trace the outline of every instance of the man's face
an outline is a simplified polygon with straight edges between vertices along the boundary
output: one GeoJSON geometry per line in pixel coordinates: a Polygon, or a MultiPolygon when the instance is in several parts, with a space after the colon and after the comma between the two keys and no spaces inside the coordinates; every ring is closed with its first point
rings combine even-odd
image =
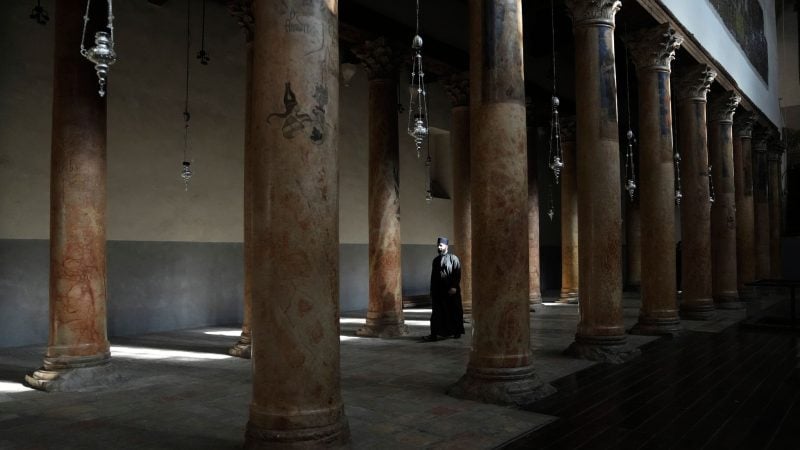
{"type": "Polygon", "coordinates": [[[439,243],[438,246],[438,253],[441,255],[446,253],[449,246],[443,243],[439,243]]]}

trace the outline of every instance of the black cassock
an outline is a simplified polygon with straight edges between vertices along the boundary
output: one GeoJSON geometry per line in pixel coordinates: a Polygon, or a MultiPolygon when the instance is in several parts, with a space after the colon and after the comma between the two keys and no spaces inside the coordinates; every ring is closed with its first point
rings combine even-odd
{"type": "Polygon", "coordinates": [[[431,336],[450,336],[464,334],[462,301],[460,288],[461,270],[460,260],[457,256],[447,253],[433,259],[430,286],[430,294],[432,301],[432,313],[430,321],[431,336]],[[448,293],[450,288],[456,288],[456,293],[452,295],[448,293]]]}

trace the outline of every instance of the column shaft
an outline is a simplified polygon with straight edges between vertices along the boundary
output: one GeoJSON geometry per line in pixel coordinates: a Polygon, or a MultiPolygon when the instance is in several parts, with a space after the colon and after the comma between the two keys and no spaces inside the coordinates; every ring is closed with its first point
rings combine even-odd
{"type": "MultiPolygon", "coordinates": [[[[89,378],[96,370],[87,368],[108,364],[110,355],[106,324],[106,298],[107,294],[106,265],[106,97],[98,96],[98,81],[92,64],[80,55],[72,38],[81,34],[83,7],[75,0],[57,3],[55,13],[55,50],[53,96],[50,201],[49,337],[43,368],[26,377],[26,382],[33,387],[47,391],[72,390],[103,383],[108,380],[89,378]]],[[[99,21],[105,14],[105,6],[95,6],[90,12],[90,17],[99,21]]],[[[86,34],[93,37],[95,30],[90,26],[86,34]]]]}
{"type": "Polygon", "coordinates": [[[626,245],[627,275],[627,286],[634,291],[640,289],[642,280],[642,245],[641,212],[639,199],[635,198],[633,202],[627,202],[625,215],[626,245]]]}
{"type": "Polygon", "coordinates": [[[564,165],[561,174],[560,190],[561,202],[560,220],[561,230],[561,288],[558,302],[565,303],[577,303],[579,295],[578,285],[579,281],[578,215],[578,207],[576,167],[577,161],[575,151],[575,127],[574,118],[561,121],[562,135],[562,146],[564,165]]]}
{"type": "Polygon", "coordinates": [[[770,278],[777,279],[782,278],[781,247],[781,234],[782,216],[781,212],[782,194],[781,167],[781,161],[783,153],[783,149],[780,142],[776,142],[770,150],[768,155],[769,167],[769,219],[770,223],[769,232],[770,272],[770,278]]]}
{"type": "Polygon", "coordinates": [[[733,114],[741,99],[737,94],[724,93],[713,100],[709,106],[710,121],[709,126],[709,156],[715,190],[715,201],[711,208],[712,264],[712,296],[717,308],[724,309],[743,309],[745,304],[740,301],[738,291],[736,253],[736,214],[733,153],[733,114]]]}
{"type": "MultiPolygon", "coordinates": [[[[540,267],[540,234],[539,211],[539,195],[537,169],[537,153],[534,139],[528,139],[527,146],[528,186],[527,192],[528,196],[527,206],[528,218],[528,239],[529,261],[529,305],[531,310],[542,303],[540,267]]],[[[528,136],[535,135],[535,129],[532,120],[527,119],[530,115],[526,110],[526,121],[528,126],[525,131],[528,136]]]]}
{"type": "Polygon", "coordinates": [[[755,207],[755,276],[757,280],[771,278],[770,263],[770,242],[769,238],[770,226],[768,187],[767,136],[759,135],[754,141],[754,175],[755,195],[754,193],[755,207]]]}
{"type": "Polygon", "coordinates": [[[337,1],[289,1],[290,8],[277,8],[267,2],[254,2],[253,139],[257,155],[253,197],[253,229],[254,233],[252,359],[253,392],[246,434],[245,448],[276,446],[303,448],[342,445],[347,442],[349,433],[340,392],[338,201],[338,157],[339,63],[337,1]]]}
{"type": "Polygon", "coordinates": [[[738,290],[742,299],[743,293],[749,291],[744,284],[755,281],[755,255],[754,222],[753,186],[752,167],[752,133],[753,117],[751,113],[736,113],[734,127],[733,154],[734,158],[734,176],[736,196],[736,224],[737,272],[738,290]]]}

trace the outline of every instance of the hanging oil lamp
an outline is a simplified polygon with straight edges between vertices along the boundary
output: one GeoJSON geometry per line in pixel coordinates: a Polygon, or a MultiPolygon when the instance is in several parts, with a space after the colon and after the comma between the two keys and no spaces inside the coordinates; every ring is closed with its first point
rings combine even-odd
{"type": "Polygon", "coordinates": [[[676,181],[675,190],[675,204],[680,205],[682,197],[681,183],[680,172],[680,163],[681,159],[680,154],[676,152],[674,156],[675,174],[676,181]]]}
{"type": "Polygon", "coordinates": [[[422,65],[422,53],[423,41],[419,33],[419,0],[417,0],[416,7],[416,33],[412,41],[412,47],[414,54],[412,57],[412,65],[411,80],[409,88],[410,94],[408,123],[407,132],[413,138],[418,158],[421,158],[423,143],[429,133],[426,94],[427,96],[424,80],[424,73],[422,65]]]}
{"type": "Polygon", "coordinates": [[[629,129],[626,134],[627,140],[626,163],[625,169],[626,177],[625,189],[627,190],[631,201],[634,200],[635,191],[637,187],[635,180],[635,171],[633,155],[633,143],[635,140],[633,132],[629,129]]]}
{"type": "Polygon", "coordinates": [[[107,26],[108,32],[104,31],[95,32],[94,45],[87,50],[84,45],[86,34],[87,25],[89,20],[89,13],[91,0],[87,0],[86,12],[83,18],[84,19],[82,36],[80,48],[80,54],[93,63],[98,77],[99,89],[98,93],[103,98],[106,92],[105,87],[107,83],[108,74],[110,66],[114,64],[116,60],[116,55],[114,51],[114,37],[112,0],[108,0],[108,19],[107,26]]]}

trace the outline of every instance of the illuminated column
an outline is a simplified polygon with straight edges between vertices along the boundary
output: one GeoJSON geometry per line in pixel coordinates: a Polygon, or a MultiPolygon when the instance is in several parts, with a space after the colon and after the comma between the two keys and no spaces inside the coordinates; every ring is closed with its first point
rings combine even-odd
{"type": "Polygon", "coordinates": [[[445,85],[452,102],[450,142],[452,151],[453,169],[453,241],[457,255],[461,262],[461,292],[464,317],[471,317],[472,311],[472,244],[470,174],[470,121],[469,98],[469,73],[452,76],[445,85]]]}
{"type": "Polygon", "coordinates": [[[506,404],[527,404],[553,392],[553,388],[539,381],[532,366],[530,345],[527,198],[527,161],[521,0],[470,0],[470,43],[471,170],[473,249],[473,338],[466,374],[447,391],[450,395],[484,402],[506,404]]]}
{"type": "Polygon", "coordinates": [[[725,93],[713,99],[708,108],[709,120],[708,132],[709,152],[709,163],[712,167],[712,174],[715,191],[715,201],[711,208],[712,279],[712,296],[718,309],[742,309],[745,305],[739,300],[737,277],[736,248],[736,215],[733,153],[733,115],[742,98],[734,93],[725,93]]]}
{"type": "Polygon", "coordinates": [[[566,5],[572,17],[575,41],[576,99],[576,141],[578,196],[580,318],[574,343],[567,349],[567,353],[581,358],[618,363],[638,354],[638,350],[628,346],[623,321],[622,288],[622,231],[617,98],[614,44],[615,15],[621,6],[621,1],[603,0],[567,0],[566,5]]]}
{"type": "Polygon", "coordinates": [[[642,270],[642,246],[641,213],[639,196],[635,196],[632,202],[628,201],[626,207],[625,215],[626,245],[627,273],[627,286],[634,291],[639,290],[641,286],[642,270]]]}
{"type": "Polygon", "coordinates": [[[785,148],[785,144],[777,136],[775,140],[768,150],[768,161],[769,167],[768,171],[769,183],[769,220],[770,224],[769,231],[770,271],[770,278],[777,279],[782,278],[781,248],[781,235],[782,215],[781,211],[782,197],[781,166],[781,162],[785,148]]]}
{"type": "Polygon", "coordinates": [[[408,330],[404,322],[402,306],[400,213],[399,184],[399,159],[396,58],[382,37],[354,50],[365,68],[369,79],[369,209],[369,298],[366,325],[357,331],[358,336],[383,337],[393,337],[407,334],[408,330]]]}
{"type": "Polygon", "coordinates": [[[680,307],[681,316],[686,319],[701,320],[711,319],[714,314],[714,303],[712,299],[712,269],[710,235],[710,212],[706,118],[707,94],[717,74],[708,66],[700,64],[692,67],[684,73],[674,77],[676,88],[679,146],[682,159],[680,167],[683,197],[681,203],[682,269],[682,301],[680,307]]]}
{"type": "Polygon", "coordinates": [[[230,13],[234,16],[245,31],[246,39],[246,92],[244,146],[244,209],[243,214],[244,230],[243,234],[244,278],[244,298],[242,331],[239,339],[228,351],[230,355],[249,359],[251,355],[252,280],[253,258],[253,183],[255,163],[255,151],[251,137],[252,113],[252,93],[253,41],[253,21],[251,1],[236,1],[229,4],[230,13]]]}
{"type": "Polygon", "coordinates": [[[754,227],[753,181],[752,170],[752,132],[754,117],[752,113],[744,111],[736,114],[734,118],[734,138],[733,145],[736,210],[737,281],[740,298],[748,297],[751,290],[744,285],[755,281],[755,250],[754,227]]]}
{"type": "MultiPolygon", "coordinates": [[[[528,215],[528,239],[529,261],[529,307],[532,312],[537,305],[542,305],[540,267],[540,234],[539,211],[539,197],[537,169],[537,157],[535,140],[529,138],[527,145],[528,187],[527,191],[528,195],[527,211],[528,215]]],[[[535,125],[532,104],[526,104],[526,132],[527,136],[535,135],[535,125]]]]}
{"type": "Polygon", "coordinates": [[[683,39],[666,23],[654,28],[643,30],[632,35],[626,40],[637,71],[639,106],[639,155],[640,183],[639,200],[641,207],[641,229],[640,238],[646,248],[640,248],[641,262],[641,308],[638,322],[632,331],[637,334],[670,334],[679,332],[681,328],[677,302],[674,193],[674,172],[671,97],[671,62],[683,39]]]}
{"type": "Polygon", "coordinates": [[[338,178],[339,84],[338,11],[336,0],[292,1],[289,8],[279,8],[269,2],[252,2],[255,21],[252,112],[252,140],[257,153],[253,197],[254,256],[253,260],[252,373],[253,390],[246,433],[245,448],[280,447],[322,448],[348,444],[349,430],[340,391],[338,178]]]}
{"type": "Polygon", "coordinates": [[[755,206],[755,276],[757,280],[770,278],[770,254],[769,241],[770,220],[769,211],[767,150],[768,142],[771,137],[771,133],[760,130],[754,137],[753,153],[755,196],[754,194],[755,206]]]}
{"type": "MultiPolygon", "coordinates": [[[[111,383],[109,343],[107,339],[106,316],[107,279],[106,274],[106,97],[98,96],[98,81],[93,65],[80,55],[74,38],[81,35],[83,7],[77,0],[58,2],[55,13],[55,44],[50,185],[50,266],[49,289],[49,340],[42,368],[25,377],[26,383],[35,388],[47,391],[69,391],[111,383]]],[[[92,9],[90,15],[94,24],[105,24],[105,5],[92,9]]],[[[86,33],[91,37],[95,32],[90,28],[86,33]]]]}
{"type": "Polygon", "coordinates": [[[560,190],[561,202],[561,288],[558,302],[565,303],[578,303],[579,293],[578,287],[579,281],[578,215],[578,208],[576,167],[577,163],[575,151],[575,123],[574,118],[566,118],[561,120],[562,148],[564,163],[561,174],[560,190]]]}

